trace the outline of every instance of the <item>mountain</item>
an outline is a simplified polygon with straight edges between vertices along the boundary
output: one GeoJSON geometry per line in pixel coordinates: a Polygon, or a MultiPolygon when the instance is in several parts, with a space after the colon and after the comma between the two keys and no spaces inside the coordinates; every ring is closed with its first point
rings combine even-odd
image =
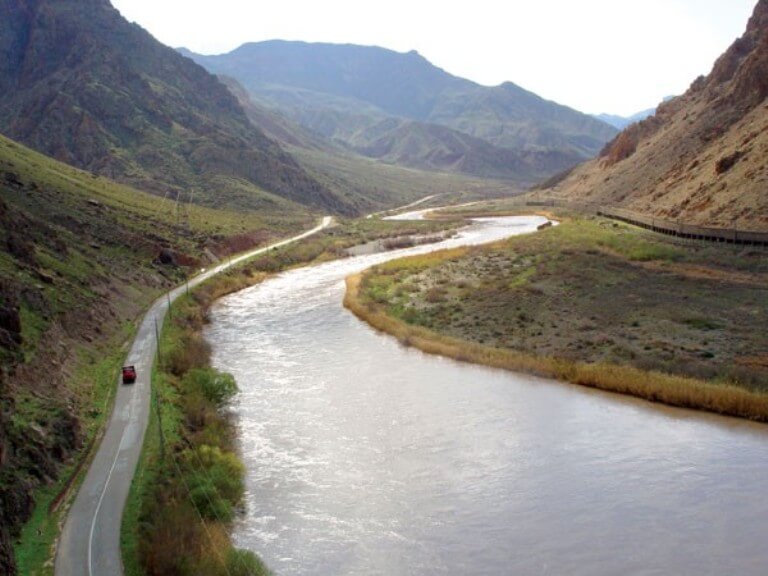
{"type": "Polygon", "coordinates": [[[107,0],[4,0],[0,8],[0,132],[54,158],[164,196],[187,199],[212,205],[257,208],[264,202],[264,193],[271,193],[313,207],[347,213],[350,207],[314,179],[282,148],[250,123],[237,101],[221,83],[201,67],[161,44],[137,25],[129,24],[107,0]]]}
{"type": "MultiPolygon", "coordinates": [[[[279,112],[255,103],[253,98],[237,80],[227,76],[219,77],[238,99],[252,122],[294,153],[296,148],[324,153],[333,156],[351,156],[360,155],[378,160],[387,165],[406,167],[427,171],[456,172],[482,177],[532,182],[548,175],[546,170],[540,168],[545,162],[553,159],[557,154],[532,151],[523,153],[493,145],[486,141],[443,126],[393,117],[379,116],[360,117],[358,122],[352,122],[350,116],[340,116],[335,124],[335,134],[326,133],[323,126],[313,125],[311,129],[288,119],[279,112]]],[[[563,163],[573,162],[571,158],[562,158],[563,163]]]]}
{"type": "Polygon", "coordinates": [[[560,198],[623,207],[672,220],[719,227],[736,227],[768,231],[768,59],[768,0],[759,0],[745,32],[717,61],[709,75],[696,79],[685,94],[660,105],[655,115],[627,128],[605,147],[598,158],[578,167],[542,194],[560,198]]]}
{"type": "MultiPolygon", "coordinates": [[[[357,213],[369,213],[403,205],[428,195],[441,194],[468,199],[477,199],[523,192],[523,187],[507,181],[446,172],[446,162],[456,164],[472,153],[461,148],[461,140],[471,141],[471,137],[461,134],[453,156],[445,151],[446,141],[438,143],[444,150],[439,155],[433,146],[427,155],[410,154],[406,160],[384,145],[372,157],[364,157],[348,146],[330,140],[292,121],[279,112],[261,105],[232,77],[220,76],[221,80],[237,98],[251,121],[290,152],[313,177],[328,187],[357,213]]],[[[511,168],[503,162],[510,154],[507,150],[498,155],[483,154],[477,161],[479,169],[488,164],[493,174],[511,175],[511,168]]],[[[384,139],[387,131],[395,131],[397,126],[390,126],[378,133],[371,132],[369,141],[376,137],[384,139]]],[[[488,148],[487,142],[479,141],[480,145],[488,148]]]]}
{"type": "Polygon", "coordinates": [[[232,77],[242,84],[259,103],[271,106],[302,126],[358,153],[413,165],[526,180],[534,175],[550,174],[593,156],[617,133],[615,129],[600,121],[571,109],[545,100],[511,83],[495,87],[486,87],[451,75],[433,65],[416,52],[400,53],[377,47],[277,41],[245,44],[226,55],[202,56],[183,49],[179,50],[214,73],[232,77]],[[383,148],[408,150],[408,155],[381,153],[383,148]],[[509,162],[501,161],[504,149],[516,152],[509,162]]]}
{"type": "MultiPolygon", "coordinates": [[[[594,115],[594,117],[613,126],[618,129],[621,130],[632,124],[640,121],[654,115],[658,107],[654,107],[637,113],[627,117],[609,114],[602,114],[594,115]]],[[[663,99],[664,103],[674,98],[674,96],[668,96],[663,99]]]]}
{"type": "Polygon", "coordinates": [[[655,114],[656,109],[655,107],[637,113],[627,117],[603,113],[594,116],[598,119],[613,126],[618,129],[621,130],[634,123],[638,122],[655,114]]]}

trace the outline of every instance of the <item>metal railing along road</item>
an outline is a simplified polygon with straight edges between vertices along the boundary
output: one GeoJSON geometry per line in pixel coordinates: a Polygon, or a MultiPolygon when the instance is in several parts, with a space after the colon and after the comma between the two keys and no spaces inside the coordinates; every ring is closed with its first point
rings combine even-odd
{"type": "Polygon", "coordinates": [[[586,212],[621,221],[659,233],[686,239],[744,245],[768,247],[768,233],[735,228],[721,228],[707,227],[685,223],[681,221],[672,221],[621,208],[608,207],[593,203],[581,203],[550,199],[535,201],[525,201],[526,206],[540,206],[563,207],[586,212]]]}

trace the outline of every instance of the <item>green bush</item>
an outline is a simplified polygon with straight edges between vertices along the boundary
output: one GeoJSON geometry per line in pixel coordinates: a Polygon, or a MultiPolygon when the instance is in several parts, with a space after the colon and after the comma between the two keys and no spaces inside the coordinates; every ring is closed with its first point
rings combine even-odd
{"type": "Polygon", "coordinates": [[[234,512],[232,504],[220,496],[213,482],[209,479],[202,476],[197,476],[190,482],[198,485],[190,489],[189,496],[193,505],[204,519],[211,521],[216,521],[224,523],[230,523],[234,516],[234,512]]]}
{"type": "Polygon", "coordinates": [[[227,403],[237,392],[237,386],[234,377],[230,374],[221,372],[209,367],[204,368],[195,368],[187,372],[183,380],[184,388],[187,393],[191,393],[200,392],[203,396],[217,407],[221,407],[227,403]]]}
{"type": "Polygon", "coordinates": [[[256,555],[249,551],[234,548],[230,550],[227,559],[227,573],[232,576],[270,576],[271,573],[263,562],[256,555]]]}
{"type": "Polygon", "coordinates": [[[200,336],[196,334],[190,334],[182,337],[179,343],[169,351],[164,359],[167,371],[176,376],[182,376],[189,371],[198,368],[202,368],[208,364],[210,356],[210,345],[200,336]]]}
{"type": "Polygon", "coordinates": [[[187,472],[186,482],[194,505],[203,517],[226,523],[232,520],[234,506],[241,500],[244,490],[243,478],[244,474],[244,467],[235,454],[223,451],[217,447],[203,445],[185,451],[182,456],[187,472]]]}

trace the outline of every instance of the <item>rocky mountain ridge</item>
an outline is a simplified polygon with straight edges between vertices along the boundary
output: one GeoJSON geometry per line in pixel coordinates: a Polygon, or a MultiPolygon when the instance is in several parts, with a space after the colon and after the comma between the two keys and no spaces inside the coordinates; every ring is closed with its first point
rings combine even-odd
{"type": "Polygon", "coordinates": [[[307,174],[289,154],[250,123],[237,101],[217,79],[197,65],[156,41],[138,25],[128,23],[107,0],[8,0],[0,4],[0,89],[4,96],[0,103],[0,132],[66,163],[166,196],[217,205],[253,208],[264,202],[263,191],[310,206],[345,213],[345,203],[307,174]]]}
{"type": "Polygon", "coordinates": [[[746,31],[715,63],[710,74],[696,79],[685,94],[660,105],[655,115],[627,128],[605,147],[598,158],[577,168],[561,181],[539,194],[568,200],[624,207],[670,220],[710,226],[768,231],[768,69],[768,0],[759,0],[746,31]]]}
{"type": "Polygon", "coordinates": [[[406,165],[530,181],[540,179],[595,155],[617,130],[594,118],[545,100],[511,83],[489,88],[452,75],[434,66],[415,51],[403,54],[376,47],[279,41],[245,44],[228,54],[213,56],[198,55],[183,49],[179,50],[215,73],[233,77],[247,89],[256,101],[279,111],[289,119],[347,149],[389,162],[402,162],[406,165]],[[395,149],[408,153],[392,155],[389,151],[395,149]]]}

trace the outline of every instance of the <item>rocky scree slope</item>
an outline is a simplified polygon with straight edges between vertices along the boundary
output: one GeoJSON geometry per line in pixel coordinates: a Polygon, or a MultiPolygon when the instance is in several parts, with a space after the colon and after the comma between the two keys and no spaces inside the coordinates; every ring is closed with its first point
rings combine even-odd
{"type": "Polygon", "coordinates": [[[537,194],[569,200],[624,207],[670,220],[716,227],[735,228],[768,231],[768,72],[768,0],[759,0],[744,34],[718,59],[709,75],[696,79],[685,94],[660,105],[655,115],[627,128],[605,147],[598,158],[579,167],[553,186],[537,194]]]}

